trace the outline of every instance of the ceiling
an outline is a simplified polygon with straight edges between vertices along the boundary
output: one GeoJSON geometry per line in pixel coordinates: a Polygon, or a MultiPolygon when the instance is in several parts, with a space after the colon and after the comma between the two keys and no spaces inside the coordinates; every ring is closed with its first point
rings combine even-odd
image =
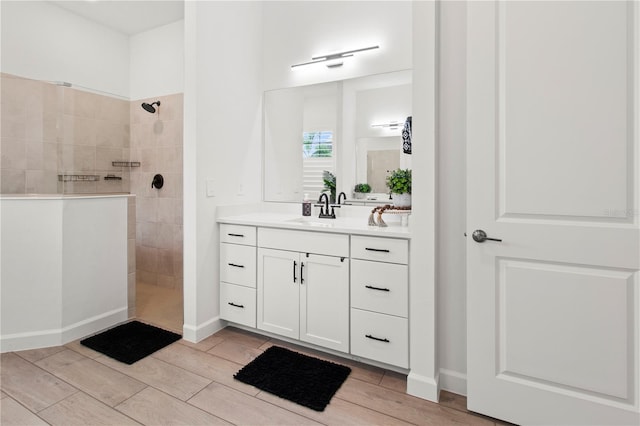
{"type": "Polygon", "coordinates": [[[65,1],[49,0],[49,2],[76,14],[127,35],[132,35],[174,22],[184,18],[184,2],[180,0],[121,0],[65,1]]]}

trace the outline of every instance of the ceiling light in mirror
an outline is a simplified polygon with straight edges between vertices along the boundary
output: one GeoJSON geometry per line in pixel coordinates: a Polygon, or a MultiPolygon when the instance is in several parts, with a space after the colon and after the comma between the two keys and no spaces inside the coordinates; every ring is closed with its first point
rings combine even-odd
{"type": "Polygon", "coordinates": [[[391,121],[386,123],[372,124],[371,127],[375,127],[384,128],[388,130],[396,130],[400,129],[403,125],[404,124],[398,121],[391,121]]]}

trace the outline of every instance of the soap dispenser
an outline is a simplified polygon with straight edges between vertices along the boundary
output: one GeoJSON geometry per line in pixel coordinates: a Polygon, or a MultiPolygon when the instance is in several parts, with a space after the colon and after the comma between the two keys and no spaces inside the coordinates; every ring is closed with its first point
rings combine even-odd
{"type": "Polygon", "coordinates": [[[308,197],[308,194],[304,194],[304,199],[302,205],[302,215],[305,216],[311,216],[311,202],[308,197]]]}

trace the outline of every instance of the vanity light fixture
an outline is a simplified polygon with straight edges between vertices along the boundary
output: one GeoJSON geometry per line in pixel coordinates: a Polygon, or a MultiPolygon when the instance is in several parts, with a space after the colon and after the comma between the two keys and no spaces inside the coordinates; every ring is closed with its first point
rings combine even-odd
{"type": "MultiPolygon", "coordinates": [[[[311,61],[292,65],[291,68],[293,69],[297,67],[318,63],[337,60],[348,57],[352,57],[356,53],[371,50],[378,49],[379,47],[377,44],[376,46],[372,46],[358,49],[324,55],[313,57],[311,61]]],[[[326,64],[327,67],[332,68],[339,67],[343,65],[342,61],[337,62],[333,62],[326,64]]]]}
{"type": "Polygon", "coordinates": [[[372,124],[371,127],[379,127],[386,128],[389,130],[394,130],[398,129],[402,127],[404,123],[399,122],[395,121],[391,121],[388,123],[372,124]]]}

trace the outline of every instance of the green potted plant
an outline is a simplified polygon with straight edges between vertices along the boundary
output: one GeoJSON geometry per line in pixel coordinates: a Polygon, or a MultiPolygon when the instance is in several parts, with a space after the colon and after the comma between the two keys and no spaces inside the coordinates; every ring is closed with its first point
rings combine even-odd
{"type": "Polygon", "coordinates": [[[324,188],[322,192],[329,192],[330,203],[335,203],[336,199],[336,178],[334,174],[329,171],[325,170],[323,172],[323,180],[324,188]]]}
{"type": "Polygon", "coordinates": [[[356,199],[361,199],[366,198],[366,194],[370,193],[371,191],[371,186],[367,183],[359,183],[355,185],[354,190],[354,195],[356,199]]]}
{"type": "Polygon", "coordinates": [[[393,171],[387,176],[386,181],[387,186],[390,190],[393,201],[394,207],[411,207],[412,180],[411,169],[398,169],[393,171]]]}

